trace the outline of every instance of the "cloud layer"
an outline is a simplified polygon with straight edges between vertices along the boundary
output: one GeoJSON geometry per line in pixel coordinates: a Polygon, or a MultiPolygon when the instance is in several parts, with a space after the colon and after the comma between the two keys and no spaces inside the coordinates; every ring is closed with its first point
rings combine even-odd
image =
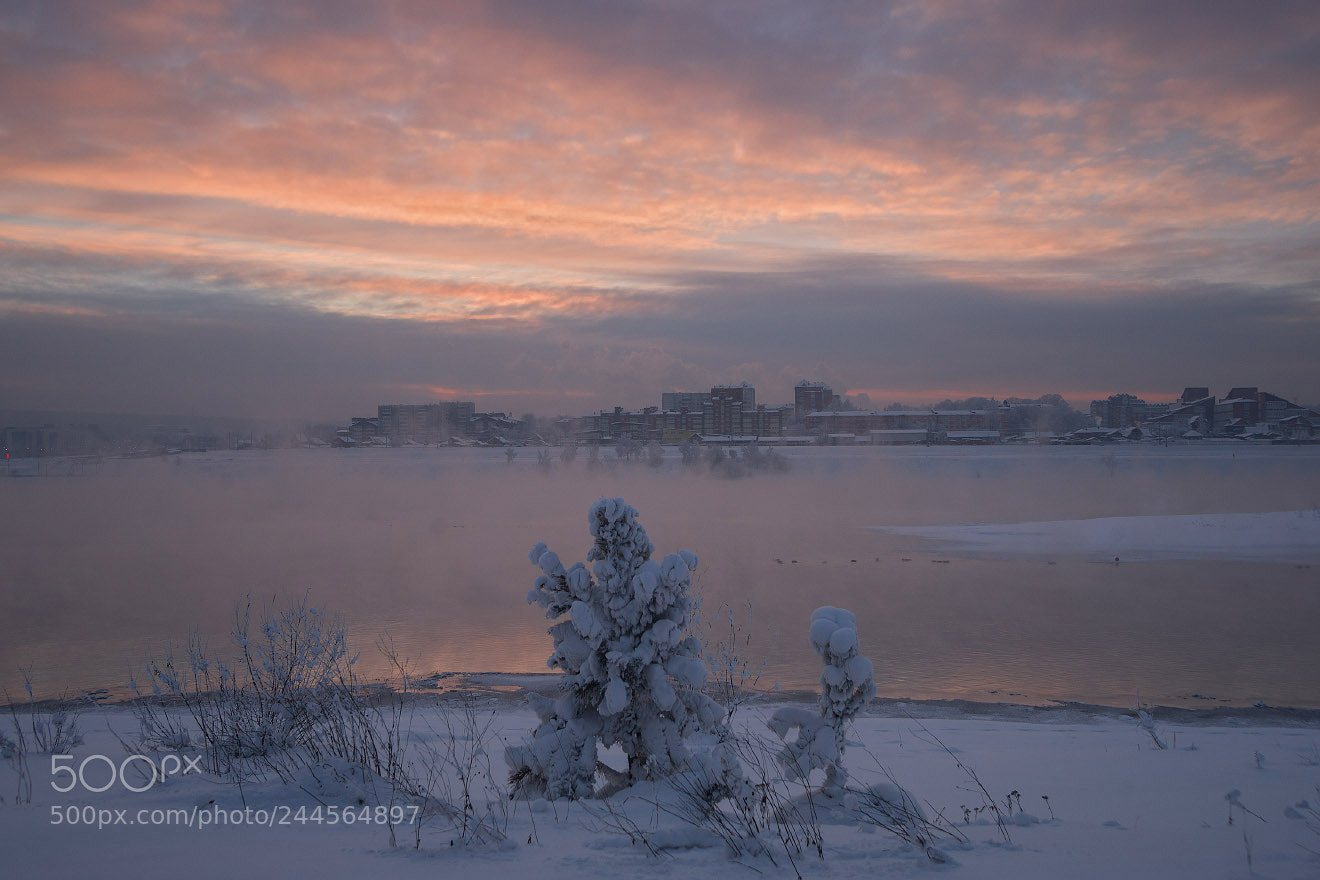
{"type": "Polygon", "coordinates": [[[190,394],[199,409],[244,414],[344,415],[384,400],[452,391],[502,408],[575,411],[616,402],[641,406],[665,388],[749,378],[773,401],[805,374],[902,398],[960,390],[994,393],[1176,391],[1185,383],[1262,384],[1319,401],[1320,14],[1311,3],[888,3],[278,4],[148,2],[135,4],[9,3],[0,12],[0,305],[11,342],[0,356],[0,391],[16,405],[168,409],[190,394]],[[182,360],[216,347],[187,384],[133,380],[132,352],[182,360]],[[285,369],[264,347],[272,336],[297,341],[314,363],[353,364],[347,371],[285,369]],[[19,353],[51,355],[38,371],[19,353]]]}

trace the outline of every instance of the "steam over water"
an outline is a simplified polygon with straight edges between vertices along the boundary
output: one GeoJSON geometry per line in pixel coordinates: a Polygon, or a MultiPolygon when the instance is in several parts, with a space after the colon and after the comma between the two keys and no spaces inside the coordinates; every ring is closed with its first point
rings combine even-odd
{"type": "Polygon", "coordinates": [[[224,646],[238,602],[300,597],[345,615],[366,675],[386,674],[374,643],[385,634],[424,671],[542,672],[552,645],[541,610],[523,601],[535,575],[526,551],[542,539],[568,563],[586,558],[586,510],[598,496],[621,496],[638,508],[658,554],[689,548],[701,557],[695,579],[708,620],[728,605],[741,629],[740,650],[763,669],[761,686],[813,688],[820,666],[805,637],[810,611],[825,603],[854,610],[883,696],[1028,701],[1059,699],[1129,705],[1136,700],[1210,706],[1210,700],[1320,707],[1320,546],[1308,539],[1320,524],[1320,447],[1255,447],[1236,444],[1199,447],[788,449],[791,471],[731,480],[684,468],[671,448],[662,468],[618,462],[609,449],[591,469],[584,455],[543,472],[529,448],[510,464],[501,450],[313,450],[225,453],[105,462],[67,475],[56,465],[33,477],[0,477],[0,682],[15,699],[23,691],[19,668],[32,665],[38,696],[123,685],[148,655],[183,646],[194,627],[216,647],[224,646]],[[910,527],[982,523],[1046,523],[1101,517],[1150,517],[1115,530],[1112,547],[1092,528],[1063,523],[1053,542],[1015,540],[1013,528],[964,546],[949,529],[920,534],[910,527]],[[1211,528],[1201,549],[1180,532],[1177,553],[1150,553],[1174,515],[1280,513],[1289,519],[1228,518],[1237,536],[1226,551],[1211,528]],[[1147,547],[1124,560],[1135,524],[1147,547]],[[1094,540],[1076,544],[1079,527],[1094,540]]]}

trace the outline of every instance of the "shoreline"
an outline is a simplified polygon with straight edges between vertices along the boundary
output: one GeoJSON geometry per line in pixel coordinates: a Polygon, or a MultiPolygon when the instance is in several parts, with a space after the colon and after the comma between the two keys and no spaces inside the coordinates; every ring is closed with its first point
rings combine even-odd
{"type": "MultiPolygon", "coordinates": [[[[862,717],[955,720],[961,719],[1024,722],[1036,724],[1061,724],[1137,718],[1137,708],[1071,700],[1051,700],[1039,704],[1004,701],[981,701],[958,698],[916,698],[877,696],[866,705],[862,717]]],[[[408,703],[440,704],[471,697],[512,710],[524,706],[529,694],[554,695],[558,673],[509,673],[488,671],[440,673],[418,679],[418,686],[402,693],[385,682],[367,682],[361,688],[385,700],[400,695],[408,703]]],[[[1272,727],[1320,728],[1320,708],[1258,704],[1252,705],[1209,705],[1202,708],[1149,704],[1140,707],[1162,722],[1187,726],[1272,727]]],[[[176,706],[181,702],[176,697],[148,695],[118,698],[104,691],[66,699],[48,699],[0,704],[0,713],[46,711],[56,708],[126,708],[145,702],[176,706]]],[[[816,690],[748,690],[748,696],[739,706],[744,711],[771,705],[816,703],[816,690]]]]}

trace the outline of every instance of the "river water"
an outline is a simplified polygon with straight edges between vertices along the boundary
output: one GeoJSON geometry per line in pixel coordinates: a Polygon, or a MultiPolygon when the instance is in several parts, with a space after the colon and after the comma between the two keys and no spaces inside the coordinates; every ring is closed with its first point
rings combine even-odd
{"type": "Polygon", "coordinates": [[[608,450],[593,468],[585,458],[540,468],[532,448],[510,463],[502,450],[398,449],[211,453],[22,469],[0,478],[0,684],[16,699],[22,692],[21,669],[30,669],[38,697],[123,686],[148,658],[182,647],[193,630],[222,651],[237,603],[298,600],[343,614],[368,677],[387,673],[375,643],[384,635],[422,672],[544,672],[551,645],[542,611],[524,601],[535,575],[526,551],[542,539],[569,564],[586,556],[586,509],[601,495],[621,496],[637,508],[659,554],[690,548],[701,560],[694,580],[704,611],[698,630],[712,644],[736,630],[737,653],[760,673],[760,687],[813,688],[821,666],[805,639],[810,610],[827,603],[854,610],[881,696],[1028,702],[1071,700],[1109,704],[1320,706],[1320,542],[1306,539],[1320,519],[1320,448],[1207,444],[1172,447],[816,448],[786,450],[789,471],[730,479],[682,466],[672,448],[661,467],[620,461],[608,450]],[[1123,545],[1053,543],[1028,545],[1010,539],[972,546],[912,533],[912,527],[1124,518],[1155,535],[1173,515],[1236,514],[1243,529],[1262,528],[1249,514],[1284,512],[1298,520],[1283,547],[1264,530],[1258,548],[1239,534],[1231,552],[1217,552],[1213,531],[1200,552],[1181,537],[1177,554],[1127,553],[1123,545]]]}

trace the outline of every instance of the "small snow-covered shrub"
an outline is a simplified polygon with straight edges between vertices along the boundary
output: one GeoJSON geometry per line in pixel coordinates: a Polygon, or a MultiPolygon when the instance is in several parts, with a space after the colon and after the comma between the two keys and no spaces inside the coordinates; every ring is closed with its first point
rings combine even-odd
{"type": "Polygon", "coordinates": [[[825,605],[813,612],[810,627],[810,639],[812,646],[822,658],[825,666],[821,676],[822,692],[820,703],[822,716],[835,728],[837,736],[842,737],[842,725],[853,718],[876,693],[871,660],[859,655],[860,643],[855,616],[849,611],[825,605]]]}
{"type": "Polygon", "coordinates": [[[824,859],[824,837],[810,788],[801,780],[785,781],[775,755],[778,744],[752,734],[730,735],[723,750],[696,753],[686,769],[622,799],[606,799],[599,807],[585,806],[587,814],[597,821],[597,829],[627,837],[632,845],[641,845],[652,856],[662,856],[672,850],[724,846],[734,858],[765,859],[777,867],[782,857],[800,878],[799,859],[811,852],[824,859]],[[628,808],[635,800],[644,805],[642,810],[628,808]],[[680,826],[666,824],[665,817],[679,820],[680,826]],[[731,775],[729,762],[735,762],[738,770],[731,775]]]}
{"type": "Polygon", "coordinates": [[[409,661],[383,636],[377,646],[397,674],[394,687],[362,685],[354,673],[356,657],[349,657],[347,627],[339,617],[309,606],[304,600],[266,611],[254,622],[250,603],[235,612],[233,660],[208,650],[194,634],[186,662],[176,666],[173,657],[151,664],[153,696],[139,698],[136,712],[142,727],[140,746],[175,749],[188,744],[201,751],[204,771],[236,784],[275,777],[320,799],[386,808],[390,845],[397,845],[396,825],[410,810],[413,847],[421,847],[423,829],[447,831],[450,846],[503,842],[508,821],[506,795],[490,770],[488,750],[495,739],[494,715],[480,715],[472,705],[441,709],[438,724],[427,723],[428,731],[416,729],[412,688],[417,679],[409,661]],[[169,711],[172,702],[181,703],[188,717],[169,711]]]}
{"type": "Polygon", "coordinates": [[[533,695],[530,702],[542,721],[523,744],[505,750],[512,781],[527,797],[580,798],[594,794],[597,769],[608,770],[597,761],[598,747],[619,746],[627,757],[628,769],[614,782],[618,785],[669,775],[683,768],[691,755],[689,738],[719,733],[725,714],[716,702],[700,691],[707,674],[699,640],[686,634],[691,613],[690,580],[699,560],[686,549],[652,561],[653,547],[639,521],[637,510],[618,498],[598,500],[589,510],[588,526],[595,543],[587,555],[592,567],[577,562],[566,570],[557,555],[541,542],[528,555],[541,572],[526,599],[545,608],[549,619],[565,618],[548,629],[555,643],[547,665],[565,673],[557,700],[533,695]]]}
{"type": "Polygon", "coordinates": [[[695,765],[692,770],[670,777],[669,784],[677,796],[676,802],[657,801],[656,808],[721,841],[734,857],[763,857],[778,867],[781,854],[799,877],[798,860],[809,853],[824,859],[824,839],[816,805],[804,775],[787,781],[779,771],[775,743],[747,734],[729,738],[725,759],[737,760],[737,775],[729,775],[724,767],[712,763],[695,765]]]}
{"type": "Polygon", "coordinates": [[[60,706],[48,712],[32,711],[30,721],[36,752],[44,754],[64,753],[72,748],[82,744],[83,738],[79,731],[76,712],[68,706],[60,706]]]}
{"type": "Polygon", "coordinates": [[[28,703],[23,707],[11,699],[7,691],[3,692],[3,697],[8,706],[13,737],[0,730],[0,759],[9,764],[16,777],[15,804],[32,802],[32,779],[28,758],[29,754],[63,754],[82,744],[83,738],[79,730],[77,705],[74,701],[64,698],[52,704],[37,701],[34,693],[31,668],[21,670],[28,703]]]}
{"type": "Polygon", "coordinates": [[[14,747],[26,753],[47,754],[62,754],[83,743],[78,721],[78,703],[67,696],[52,702],[38,701],[35,696],[32,677],[32,668],[22,670],[27,702],[22,711],[5,693],[5,698],[9,705],[13,730],[17,739],[13,741],[14,747]]]}
{"type": "MultiPolygon", "coordinates": [[[[186,667],[179,667],[172,656],[152,664],[153,691],[158,696],[178,699],[189,712],[208,772],[235,778],[262,777],[271,771],[287,783],[298,769],[332,756],[371,766],[380,756],[371,719],[363,706],[352,668],[356,658],[348,658],[346,625],[340,619],[308,605],[305,599],[265,613],[254,631],[250,603],[236,611],[233,637],[237,661],[212,654],[195,633],[190,639],[186,667]]],[[[162,726],[149,710],[139,711],[145,740],[167,747],[176,745],[192,733],[180,725],[162,726]]],[[[389,770],[372,765],[372,771],[389,770]]]]}
{"type": "MultiPolygon", "coordinates": [[[[15,715],[10,716],[14,724],[15,738],[10,738],[0,729],[0,759],[9,765],[15,776],[15,789],[13,799],[14,804],[32,803],[32,778],[27,758],[26,739],[15,715]]],[[[0,804],[4,804],[4,798],[0,796],[0,804]]],[[[10,706],[11,714],[14,710],[11,702],[10,706]]]]}
{"type": "Polygon", "coordinates": [[[439,726],[428,725],[428,731],[414,749],[415,800],[420,809],[413,824],[415,845],[420,846],[423,825],[436,815],[448,824],[451,845],[457,843],[465,845],[498,844],[505,840],[509,821],[508,800],[491,767],[489,748],[498,740],[495,711],[480,711],[474,702],[464,700],[458,708],[447,708],[441,713],[439,726]]]}
{"type": "MultiPolygon", "coordinates": [[[[706,690],[723,706],[730,724],[738,709],[760,695],[756,688],[767,663],[765,658],[756,659],[752,656],[751,639],[745,620],[740,621],[729,606],[725,604],[706,625],[705,649],[703,655],[709,669],[709,679],[706,690]]],[[[751,603],[747,602],[747,609],[750,616],[751,603]]]]}
{"type": "Polygon", "coordinates": [[[1150,736],[1154,744],[1158,749],[1163,750],[1167,749],[1167,745],[1161,737],[1155,721],[1152,715],[1144,709],[1137,709],[1138,727],[1150,736]]]}
{"type": "MultiPolygon", "coordinates": [[[[1313,834],[1320,838],[1320,784],[1316,784],[1315,791],[1317,800],[1315,805],[1306,799],[1300,800],[1292,806],[1285,807],[1284,812],[1285,817],[1291,820],[1299,820],[1304,822],[1307,829],[1313,834]]],[[[1313,855],[1320,856],[1320,852],[1308,849],[1313,855]]]]}
{"type": "Polygon", "coordinates": [[[931,820],[912,794],[892,780],[863,787],[850,786],[846,788],[843,800],[845,807],[855,813],[861,823],[884,830],[923,852],[933,862],[941,864],[949,862],[949,857],[934,845],[938,841],[950,841],[960,845],[967,842],[966,836],[941,817],[931,820]]]}
{"type": "MultiPolygon", "coordinates": [[[[954,760],[955,764],[964,774],[970,786],[964,790],[979,792],[982,798],[982,805],[974,809],[978,818],[984,809],[992,818],[1005,844],[1011,845],[1013,841],[1004,815],[974,769],[959,757],[957,753],[946,744],[933,732],[919,722],[915,722],[919,731],[918,738],[937,747],[954,760]]],[[[965,823],[970,822],[971,811],[963,805],[965,823]]]]}
{"type": "Polygon", "coordinates": [[[148,696],[143,694],[133,681],[128,686],[135,693],[134,713],[139,725],[137,745],[155,751],[182,751],[192,746],[193,732],[188,721],[177,713],[170,712],[159,694],[148,696]]]}
{"type": "Polygon", "coordinates": [[[799,707],[784,707],[777,710],[767,722],[767,726],[786,744],[780,755],[781,764],[794,771],[794,777],[806,780],[812,770],[836,767],[841,759],[840,746],[833,729],[820,715],[799,707]],[[790,741],[789,733],[796,733],[790,741]]]}
{"type": "Polygon", "coordinates": [[[824,605],[812,613],[809,633],[810,641],[825,665],[820,679],[822,687],[818,716],[797,708],[788,707],[778,710],[767,723],[785,743],[780,762],[805,778],[814,769],[825,769],[826,775],[823,792],[838,796],[847,778],[842,761],[846,741],[845,726],[876,693],[872,662],[858,653],[860,645],[855,616],[850,611],[824,605]],[[787,737],[790,731],[798,732],[792,740],[787,737]]]}

